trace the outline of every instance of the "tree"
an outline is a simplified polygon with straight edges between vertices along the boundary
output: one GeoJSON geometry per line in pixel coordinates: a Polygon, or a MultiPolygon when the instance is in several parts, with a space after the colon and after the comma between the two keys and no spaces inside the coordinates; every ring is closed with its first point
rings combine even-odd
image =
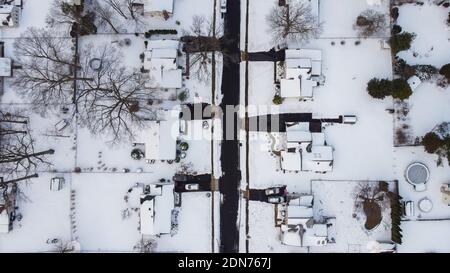
{"type": "Polygon", "coordinates": [[[407,81],[404,79],[398,78],[400,79],[394,79],[392,82],[392,96],[401,100],[407,99],[407,98],[411,96],[412,92],[411,88],[407,81]]]}
{"type": "Polygon", "coordinates": [[[389,43],[394,54],[397,54],[398,52],[410,49],[412,41],[414,40],[415,36],[415,34],[407,32],[403,32],[398,34],[392,35],[390,39],[389,38],[389,43]]]}
{"type": "Polygon", "coordinates": [[[119,33],[122,26],[131,26],[134,28],[134,32],[140,32],[144,31],[145,27],[147,26],[144,18],[142,1],[138,0],[95,0],[92,4],[88,5],[89,10],[93,12],[99,20],[99,25],[106,27],[106,31],[111,31],[111,30],[115,33],[119,33]]]}
{"type": "Polygon", "coordinates": [[[423,137],[421,142],[424,147],[425,151],[428,153],[434,153],[442,146],[443,142],[443,141],[437,134],[433,132],[429,132],[423,137]]]}
{"type": "Polygon", "coordinates": [[[450,81],[450,63],[448,64],[447,64],[441,67],[440,71],[439,69],[439,74],[443,75],[447,80],[449,83],[450,81]]]}
{"type": "Polygon", "coordinates": [[[387,96],[390,96],[392,93],[392,88],[391,83],[388,79],[383,79],[373,78],[368,82],[367,89],[368,93],[374,98],[379,99],[383,99],[387,96]]]}
{"type": "Polygon", "coordinates": [[[31,101],[33,105],[37,106],[67,103],[72,98],[73,86],[75,80],[74,71],[78,67],[73,61],[70,40],[66,38],[61,38],[63,33],[53,30],[40,29],[32,27],[26,30],[14,44],[16,60],[23,68],[15,71],[15,76],[12,83],[17,87],[19,93],[31,101]]]}
{"type": "Polygon", "coordinates": [[[365,37],[369,37],[378,34],[382,32],[387,29],[387,24],[386,19],[384,14],[377,12],[373,10],[365,10],[356,18],[355,28],[357,28],[359,36],[365,37]]]}
{"type": "Polygon", "coordinates": [[[144,126],[145,120],[152,119],[155,115],[155,111],[149,102],[153,97],[149,90],[145,88],[145,84],[150,80],[146,74],[141,73],[136,69],[129,69],[122,65],[123,57],[118,51],[107,43],[92,50],[93,45],[87,45],[83,50],[80,74],[84,77],[92,78],[92,80],[86,80],[79,83],[80,89],[77,99],[79,107],[79,117],[83,124],[94,134],[106,134],[112,137],[111,141],[116,142],[126,136],[132,137],[134,134],[134,129],[144,126]]]}
{"type": "Polygon", "coordinates": [[[121,26],[121,21],[116,14],[114,7],[106,3],[105,0],[98,0],[96,1],[92,1],[90,5],[89,4],[89,9],[96,14],[96,17],[98,21],[98,25],[102,27],[106,28],[106,31],[112,31],[116,34],[118,34],[121,26]]]}
{"type": "Polygon", "coordinates": [[[314,37],[318,36],[321,31],[321,26],[317,17],[313,15],[310,4],[305,1],[292,0],[287,5],[279,7],[277,3],[266,18],[270,27],[270,31],[272,32],[274,42],[278,43],[282,41],[292,40],[300,42],[305,42],[314,37]]]}
{"type": "Polygon", "coordinates": [[[36,171],[41,166],[48,166],[51,164],[46,160],[47,156],[54,153],[53,149],[38,151],[35,150],[35,140],[30,136],[28,125],[28,118],[25,117],[19,114],[1,111],[0,114],[0,175],[3,179],[0,187],[4,189],[11,185],[24,180],[38,176],[36,171]]]}
{"type": "Polygon", "coordinates": [[[221,48],[219,39],[215,36],[221,31],[218,27],[214,28],[212,20],[207,19],[203,16],[194,15],[190,29],[191,30],[184,31],[186,35],[181,39],[186,42],[184,48],[189,56],[189,68],[190,74],[194,75],[200,82],[208,83],[211,78],[212,66],[212,55],[221,48]]]}
{"type": "Polygon", "coordinates": [[[89,11],[84,13],[84,5],[79,5],[71,4],[64,0],[53,0],[48,14],[46,20],[47,24],[52,28],[57,28],[62,26],[72,30],[72,31],[76,30],[75,35],[83,35],[94,34],[98,31],[94,23],[95,19],[95,14],[89,11]]]}

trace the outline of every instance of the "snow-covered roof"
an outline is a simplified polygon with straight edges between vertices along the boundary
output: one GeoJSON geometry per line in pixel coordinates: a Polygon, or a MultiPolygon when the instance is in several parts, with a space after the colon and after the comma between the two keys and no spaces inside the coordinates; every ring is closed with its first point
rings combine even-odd
{"type": "Polygon", "coordinates": [[[296,171],[301,170],[301,165],[302,165],[300,152],[298,151],[293,152],[281,151],[281,160],[280,158],[281,163],[281,167],[283,170],[292,171],[296,171]]]}
{"type": "Polygon", "coordinates": [[[164,116],[163,120],[157,121],[150,121],[147,128],[141,131],[139,135],[135,138],[137,143],[144,143],[145,147],[145,159],[166,160],[174,160],[176,156],[176,142],[180,133],[179,130],[180,123],[179,118],[179,110],[165,110],[163,114],[164,116]]]}
{"type": "Polygon", "coordinates": [[[333,159],[333,154],[332,147],[328,146],[316,146],[312,145],[311,152],[302,152],[302,170],[307,171],[324,172],[328,171],[332,171],[333,159]]]}
{"type": "Polygon", "coordinates": [[[312,98],[313,94],[313,87],[318,86],[317,82],[311,79],[312,76],[320,76],[322,73],[321,65],[322,59],[322,54],[321,50],[305,49],[287,49],[285,52],[286,73],[284,78],[280,82],[280,96],[286,98],[298,97],[305,98],[312,98]]]}
{"type": "Polygon", "coordinates": [[[167,185],[150,185],[160,188],[161,193],[160,195],[146,194],[141,195],[140,219],[141,227],[141,233],[147,235],[155,235],[166,234],[170,233],[171,229],[171,223],[172,211],[174,207],[174,197],[173,192],[174,186],[172,183],[167,185]]]}
{"type": "Polygon", "coordinates": [[[182,88],[182,70],[178,68],[177,60],[179,44],[179,41],[175,40],[152,40],[148,42],[147,49],[144,53],[144,64],[143,62],[144,69],[149,70],[151,80],[147,87],[151,88],[182,88]]]}
{"type": "Polygon", "coordinates": [[[144,12],[148,13],[161,12],[166,11],[169,13],[173,13],[174,0],[144,0],[144,12]]]}
{"type": "Polygon", "coordinates": [[[12,74],[12,62],[10,58],[0,58],[0,77],[10,77],[12,74]]]}

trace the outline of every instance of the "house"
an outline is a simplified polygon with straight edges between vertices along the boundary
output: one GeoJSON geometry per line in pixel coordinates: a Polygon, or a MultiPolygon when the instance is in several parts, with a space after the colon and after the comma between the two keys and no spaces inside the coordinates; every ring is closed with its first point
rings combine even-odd
{"type": "Polygon", "coordinates": [[[144,15],[145,14],[151,16],[164,16],[164,17],[172,15],[174,10],[174,0],[143,0],[144,15]]]}
{"type": "Polygon", "coordinates": [[[0,1],[0,27],[15,27],[19,26],[19,24],[21,12],[22,1],[20,0],[16,0],[14,1],[0,1]]]}
{"type": "Polygon", "coordinates": [[[140,230],[142,235],[153,235],[151,236],[166,234],[170,234],[172,225],[172,211],[174,208],[174,184],[168,184],[160,185],[152,184],[148,186],[149,190],[140,196],[140,230]]]}
{"type": "Polygon", "coordinates": [[[145,147],[144,152],[146,160],[175,160],[177,148],[177,140],[180,134],[180,122],[179,118],[180,112],[179,110],[163,110],[161,120],[155,121],[149,121],[145,129],[141,130],[139,135],[136,138],[136,143],[144,144],[145,147]]]}
{"type": "Polygon", "coordinates": [[[287,49],[285,52],[285,75],[280,81],[280,96],[284,98],[299,98],[304,100],[313,98],[313,89],[323,83],[322,68],[322,54],[321,50],[305,49],[287,49]]]}
{"type": "Polygon", "coordinates": [[[333,165],[333,148],[326,145],[324,133],[311,133],[309,130],[309,122],[300,122],[298,123],[290,124],[286,126],[286,142],[285,149],[280,152],[281,157],[280,160],[281,169],[285,171],[311,171],[321,173],[332,171],[333,165]]]}
{"type": "Polygon", "coordinates": [[[314,219],[313,204],[313,195],[300,195],[295,198],[291,199],[285,210],[283,223],[281,225],[281,236],[280,236],[282,244],[286,245],[303,247],[324,246],[334,241],[335,229],[335,218],[328,218],[323,221],[319,222],[314,219]]]}
{"type": "Polygon", "coordinates": [[[173,40],[150,40],[147,45],[147,49],[144,53],[144,57],[143,64],[144,70],[149,71],[150,77],[151,79],[146,88],[176,89],[182,87],[182,70],[179,69],[177,61],[178,57],[179,41],[173,40]]]}

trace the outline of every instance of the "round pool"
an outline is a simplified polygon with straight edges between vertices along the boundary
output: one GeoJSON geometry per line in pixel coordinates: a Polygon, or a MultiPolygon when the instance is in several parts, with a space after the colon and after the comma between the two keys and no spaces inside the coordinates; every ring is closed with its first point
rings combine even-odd
{"type": "Polygon", "coordinates": [[[429,177],[429,169],[424,164],[416,162],[409,165],[406,170],[405,175],[407,181],[413,185],[424,184],[428,181],[429,177]]]}

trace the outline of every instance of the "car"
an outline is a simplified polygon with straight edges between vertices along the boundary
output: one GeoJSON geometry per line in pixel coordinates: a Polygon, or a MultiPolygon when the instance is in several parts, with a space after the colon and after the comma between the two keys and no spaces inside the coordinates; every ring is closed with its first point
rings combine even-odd
{"type": "Polygon", "coordinates": [[[269,188],[265,190],[265,192],[266,196],[277,195],[281,195],[282,193],[281,188],[275,187],[271,187],[273,188],[269,188]]]}
{"type": "Polygon", "coordinates": [[[226,13],[227,11],[227,0],[221,0],[221,13],[226,13]]]}
{"type": "Polygon", "coordinates": [[[193,183],[189,184],[185,184],[185,190],[188,191],[194,191],[199,190],[199,184],[197,183],[193,183]]]}
{"type": "Polygon", "coordinates": [[[269,203],[276,204],[280,204],[285,202],[286,201],[285,197],[281,196],[270,196],[272,197],[268,197],[267,202],[269,203]]]}

